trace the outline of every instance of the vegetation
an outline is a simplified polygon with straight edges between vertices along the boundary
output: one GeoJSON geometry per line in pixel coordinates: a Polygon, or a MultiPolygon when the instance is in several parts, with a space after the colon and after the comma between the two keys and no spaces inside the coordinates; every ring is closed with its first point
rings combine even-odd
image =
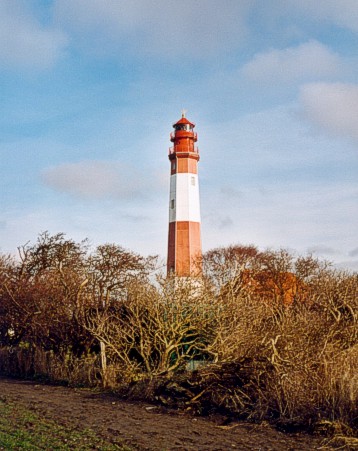
{"type": "Polygon", "coordinates": [[[19,258],[4,255],[0,256],[0,372],[23,377],[39,377],[71,384],[100,385],[117,391],[123,395],[156,400],[168,405],[179,406],[204,414],[216,411],[256,421],[265,419],[285,428],[318,429],[350,435],[358,430],[358,329],[357,324],[358,274],[337,270],[311,256],[296,258],[285,250],[260,252],[253,246],[235,246],[213,250],[204,255],[202,263],[204,275],[202,280],[179,280],[158,274],[156,257],[144,258],[115,245],[105,244],[91,252],[87,242],[77,243],[60,234],[53,236],[41,234],[36,243],[19,248],[19,258]]]}
{"type": "Polygon", "coordinates": [[[66,428],[50,420],[41,417],[32,411],[8,402],[5,397],[0,400],[0,449],[9,450],[25,450],[29,451],[48,450],[76,450],[87,451],[96,449],[106,451],[124,451],[130,449],[116,444],[110,443],[99,437],[90,429],[82,430],[66,428]]]}

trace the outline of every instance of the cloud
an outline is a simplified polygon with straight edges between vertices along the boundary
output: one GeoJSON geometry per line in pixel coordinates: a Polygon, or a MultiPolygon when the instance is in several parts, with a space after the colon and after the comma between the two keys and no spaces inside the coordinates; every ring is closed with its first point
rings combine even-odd
{"type": "MultiPolygon", "coordinates": [[[[289,30],[292,37],[302,36],[307,34],[307,29],[314,32],[318,31],[322,37],[319,27],[327,25],[332,25],[347,29],[353,32],[358,32],[358,2],[355,0],[287,0],[271,0],[264,2],[256,2],[257,15],[263,17],[264,21],[263,26],[270,25],[272,33],[279,32],[282,38],[289,30]],[[310,29],[313,24],[315,29],[310,29]]],[[[336,35],[338,30],[335,30],[336,35]]]]}
{"type": "Polygon", "coordinates": [[[64,52],[67,42],[67,38],[65,34],[58,30],[44,27],[34,19],[24,2],[17,0],[2,0],[0,3],[0,67],[13,68],[18,68],[45,69],[52,66],[64,52]]]}
{"type": "Polygon", "coordinates": [[[241,69],[241,74],[247,78],[257,82],[263,82],[288,83],[305,79],[319,79],[338,74],[342,64],[338,55],[322,44],[313,40],[295,47],[290,47],[282,50],[274,49],[254,55],[253,59],[244,65],[241,69]]]}
{"type": "Polygon", "coordinates": [[[48,186],[58,191],[86,199],[98,199],[111,198],[130,199],[139,195],[143,188],[142,179],[134,169],[117,163],[101,161],[83,161],[76,163],[68,163],[46,169],[42,174],[42,180],[48,186]]]}
{"type": "Polygon", "coordinates": [[[354,261],[355,260],[349,260],[347,261],[341,261],[338,263],[334,263],[334,266],[345,271],[348,269],[350,271],[356,273],[358,273],[358,260],[354,261]]]}
{"type": "Polygon", "coordinates": [[[237,199],[241,197],[242,195],[242,193],[238,190],[232,186],[228,185],[227,185],[220,187],[220,192],[222,195],[224,199],[229,200],[237,199]]]}
{"type": "Polygon", "coordinates": [[[300,0],[298,3],[297,0],[289,0],[289,6],[287,0],[285,0],[283,5],[287,8],[293,8],[297,10],[301,10],[306,15],[312,18],[316,18],[320,20],[325,20],[338,25],[349,29],[355,32],[358,32],[358,2],[355,0],[317,0],[313,2],[312,0],[300,0]]]}
{"type": "Polygon", "coordinates": [[[358,256],[358,247],[350,251],[348,255],[352,257],[354,257],[358,256]]]}
{"type": "Polygon", "coordinates": [[[331,247],[324,245],[314,245],[316,246],[309,247],[306,251],[310,254],[316,254],[328,256],[335,256],[340,254],[341,253],[337,250],[331,247]]]}
{"type": "Polygon", "coordinates": [[[221,50],[227,50],[231,47],[235,48],[242,42],[246,32],[245,20],[251,5],[251,0],[229,0],[219,3],[215,0],[197,0],[193,2],[179,2],[164,0],[133,0],[129,2],[125,0],[107,0],[104,8],[102,0],[56,0],[55,5],[55,14],[59,23],[76,36],[76,42],[82,47],[93,53],[104,54],[115,53],[118,58],[123,54],[140,55],[163,57],[174,60],[178,58],[178,64],[184,62],[179,58],[205,58],[214,55],[221,50]]]}
{"type": "Polygon", "coordinates": [[[234,225],[234,223],[231,217],[230,216],[226,216],[220,219],[219,229],[225,229],[234,225]]]}
{"type": "Polygon", "coordinates": [[[269,247],[276,248],[281,247],[295,249],[300,253],[304,254],[309,250],[337,262],[357,259],[353,256],[347,257],[349,252],[356,247],[356,225],[358,217],[356,184],[344,182],[338,183],[332,179],[330,183],[315,181],[290,180],[284,181],[266,181],[266,194],[263,196],[258,186],[259,180],[255,177],[255,185],[249,185],[239,176],[238,183],[243,194],[237,202],[231,202],[231,206],[223,205],[222,197],[219,192],[212,191],[204,196],[202,189],[203,241],[206,249],[218,246],[231,244],[236,242],[247,243],[253,243],[263,248],[269,247]],[[229,214],[234,226],[226,228],[219,233],[220,221],[229,214]]]}
{"type": "Polygon", "coordinates": [[[226,211],[222,211],[220,214],[216,212],[214,214],[209,211],[209,213],[204,213],[203,216],[203,221],[212,229],[216,231],[226,229],[230,229],[234,226],[234,222],[231,217],[224,212],[226,211]]]}
{"type": "Polygon", "coordinates": [[[358,85],[339,83],[313,83],[305,85],[301,88],[300,101],[305,117],[315,125],[328,132],[350,138],[358,142],[358,85]]]}

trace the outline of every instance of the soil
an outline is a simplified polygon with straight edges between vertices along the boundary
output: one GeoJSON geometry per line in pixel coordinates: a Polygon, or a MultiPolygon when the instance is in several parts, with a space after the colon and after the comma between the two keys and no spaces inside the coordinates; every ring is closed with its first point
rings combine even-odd
{"type": "MultiPolygon", "coordinates": [[[[265,424],[260,425],[242,422],[225,424],[225,418],[221,417],[210,418],[194,417],[184,412],[167,410],[162,407],[141,402],[133,402],[119,399],[116,395],[91,390],[41,384],[30,381],[22,381],[0,377],[0,393],[8,400],[33,410],[41,417],[52,420],[61,425],[81,429],[90,428],[108,441],[115,443],[119,441],[134,450],[235,450],[280,451],[317,450],[322,446],[322,438],[312,436],[301,433],[294,434],[282,433],[265,424]]],[[[332,448],[324,447],[325,451],[332,448]]]]}

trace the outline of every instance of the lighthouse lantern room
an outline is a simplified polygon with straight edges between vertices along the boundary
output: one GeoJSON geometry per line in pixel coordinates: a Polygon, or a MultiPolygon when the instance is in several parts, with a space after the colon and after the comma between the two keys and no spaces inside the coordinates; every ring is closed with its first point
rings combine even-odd
{"type": "Polygon", "coordinates": [[[173,125],[174,132],[169,135],[173,145],[169,150],[169,159],[171,164],[169,210],[169,226],[167,271],[180,277],[201,276],[201,245],[200,206],[198,172],[199,151],[195,144],[197,140],[197,135],[194,131],[195,125],[186,118],[183,111],[181,119],[173,125]]]}

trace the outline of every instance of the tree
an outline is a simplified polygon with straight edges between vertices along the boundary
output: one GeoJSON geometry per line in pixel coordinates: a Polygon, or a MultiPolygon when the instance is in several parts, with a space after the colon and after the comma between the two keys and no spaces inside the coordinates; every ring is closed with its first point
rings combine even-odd
{"type": "Polygon", "coordinates": [[[45,349],[64,350],[70,347],[80,352],[83,343],[88,337],[84,337],[81,322],[85,307],[83,293],[88,281],[86,273],[86,258],[87,246],[86,242],[79,243],[66,239],[65,235],[61,233],[52,236],[47,232],[40,234],[34,246],[27,244],[19,248],[19,260],[8,265],[8,271],[6,279],[2,284],[2,293],[7,305],[16,321],[13,325],[14,336],[45,349]]]}
{"type": "MultiPolygon", "coordinates": [[[[100,349],[102,373],[103,384],[106,385],[108,376],[107,367],[107,349],[112,347],[112,339],[108,339],[107,334],[108,325],[120,320],[113,315],[122,315],[122,311],[118,311],[118,303],[125,300],[128,304],[128,287],[135,281],[138,283],[145,283],[150,273],[154,270],[157,257],[153,257],[143,258],[142,256],[126,250],[120,246],[113,244],[106,244],[98,246],[88,259],[88,269],[89,283],[88,290],[91,301],[92,309],[87,312],[86,329],[99,341],[100,349]]],[[[126,359],[126,364],[130,366],[130,361],[126,359]]]]}

